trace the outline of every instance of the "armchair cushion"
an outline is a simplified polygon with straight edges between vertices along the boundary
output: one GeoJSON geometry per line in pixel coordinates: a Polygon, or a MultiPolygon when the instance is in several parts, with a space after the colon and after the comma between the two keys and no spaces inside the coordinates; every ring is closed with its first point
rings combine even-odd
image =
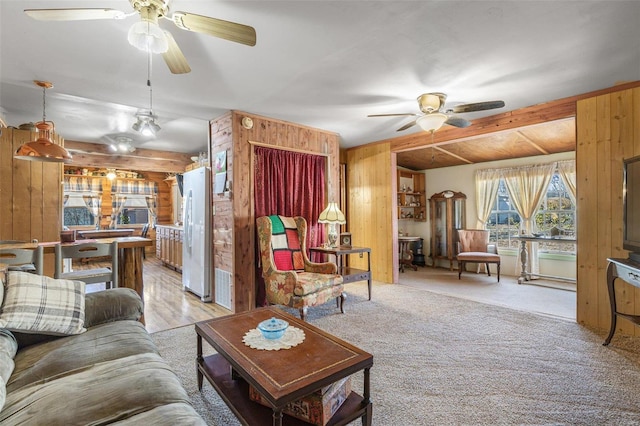
{"type": "Polygon", "coordinates": [[[271,242],[273,253],[274,262],[277,270],[287,271],[296,270],[304,270],[305,266],[300,244],[297,225],[294,218],[275,215],[269,216],[272,226],[272,236],[271,242]]]}
{"type": "Polygon", "coordinates": [[[321,274],[312,272],[299,272],[297,275],[297,281],[293,291],[296,296],[305,296],[309,294],[315,293],[326,288],[336,286],[342,284],[343,280],[342,276],[336,275],[321,274]]]}

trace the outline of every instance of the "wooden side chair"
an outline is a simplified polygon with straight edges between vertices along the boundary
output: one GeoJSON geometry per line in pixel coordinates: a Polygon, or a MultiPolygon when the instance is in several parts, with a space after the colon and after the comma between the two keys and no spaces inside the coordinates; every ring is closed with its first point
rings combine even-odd
{"type": "Polygon", "coordinates": [[[103,243],[91,242],[68,245],[56,244],[55,249],[55,273],[54,277],[58,278],[83,281],[87,284],[106,282],[106,288],[116,288],[118,285],[118,243],[115,241],[111,243],[103,243]],[[111,267],[104,267],[78,270],[69,272],[63,272],[63,259],[67,258],[76,259],[86,259],[95,257],[110,257],[111,263],[111,267]]]}
{"type": "Polygon", "coordinates": [[[0,248],[0,262],[9,265],[8,270],[11,271],[20,271],[33,273],[39,275],[43,275],[43,246],[38,246],[34,248],[0,248]]]}
{"type": "Polygon", "coordinates": [[[482,264],[485,264],[488,276],[491,276],[489,264],[497,264],[497,280],[500,281],[500,257],[497,250],[497,245],[489,243],[489,231],[485,230],[472,230],[458,230],[458,250],[457,258],[459,271],[459,280],[466,266],[466,262],[482,264]]]}
{"type": "MultiPolygon", "coordinates": [[[[141,229],[140,237],[145,238],[147,238],[148,233],[150,225],[147,222],[141,229]]],[[[146,250],[143,246],[143,252],[142,250],[143,255],[143,259],[146,259],[146,250]]]]}
{"type": "Polygon", "coordinates": [[[343,314],[345,296],[343,292],[343,277],[337,274],[337,266],[334,262],[315,263],[310,261],[307,254],[306,240],[307,226],[306,220],[302,217],[287,217],[274,215],[260,217],[256,220],[260,252],[262,273],[265,283],[265,290],[268,303],[287,306],[299,309],[301,319],[305,319],[309,307],[323,304],[328,301],[335,299],[343,314]]]}

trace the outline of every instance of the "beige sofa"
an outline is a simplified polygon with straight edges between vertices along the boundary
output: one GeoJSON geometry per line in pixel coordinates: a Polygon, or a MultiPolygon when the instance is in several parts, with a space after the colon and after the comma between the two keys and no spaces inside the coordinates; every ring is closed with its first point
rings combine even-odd
{"type": "MultiPolygon", "coordinates": [[[[206,425],[191,405],[189,399],[178,378],[159,354],[149,334],[138,320],[143,312],[141,299],[132,289],[119,288],[84,295],[84,322],[75,334],[64,336],[26,332],[10,331],[9,327],[0,329],[0,425],[85,425],[89,424],[150,425],[206,425]]],[[[0,272],[3,279],[4,300],[0,314],[0,326],[4,327],[6,322],[3,317],[11,310],[10,297],[12,277],[10,272],[6,277],[0,272]]]]}

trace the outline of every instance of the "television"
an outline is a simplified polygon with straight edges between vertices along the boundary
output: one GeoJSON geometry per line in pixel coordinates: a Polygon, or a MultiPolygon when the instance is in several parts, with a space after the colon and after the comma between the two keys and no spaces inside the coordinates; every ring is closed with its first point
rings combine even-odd
{"type": "Polygon", "coordinates": [[[623,173],[623,249],[630,251],[629,259],[634,261],[640,263],[640,156],[635,157],[624,160],[623,173]]]}

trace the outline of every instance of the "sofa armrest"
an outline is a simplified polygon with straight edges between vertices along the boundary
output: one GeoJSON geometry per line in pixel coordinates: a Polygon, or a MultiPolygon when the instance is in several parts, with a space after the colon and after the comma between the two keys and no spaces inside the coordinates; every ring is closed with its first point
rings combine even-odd
{"type": "Polygon", "coordinates": [[[92,327],[101,324],[121,320],[139,320],[144,312],[143,308],[143,303],[140,297],[134,290],[127,288],[116,288],[92,293],[86,294],[85,303],[85,327],[92,327]]]}

